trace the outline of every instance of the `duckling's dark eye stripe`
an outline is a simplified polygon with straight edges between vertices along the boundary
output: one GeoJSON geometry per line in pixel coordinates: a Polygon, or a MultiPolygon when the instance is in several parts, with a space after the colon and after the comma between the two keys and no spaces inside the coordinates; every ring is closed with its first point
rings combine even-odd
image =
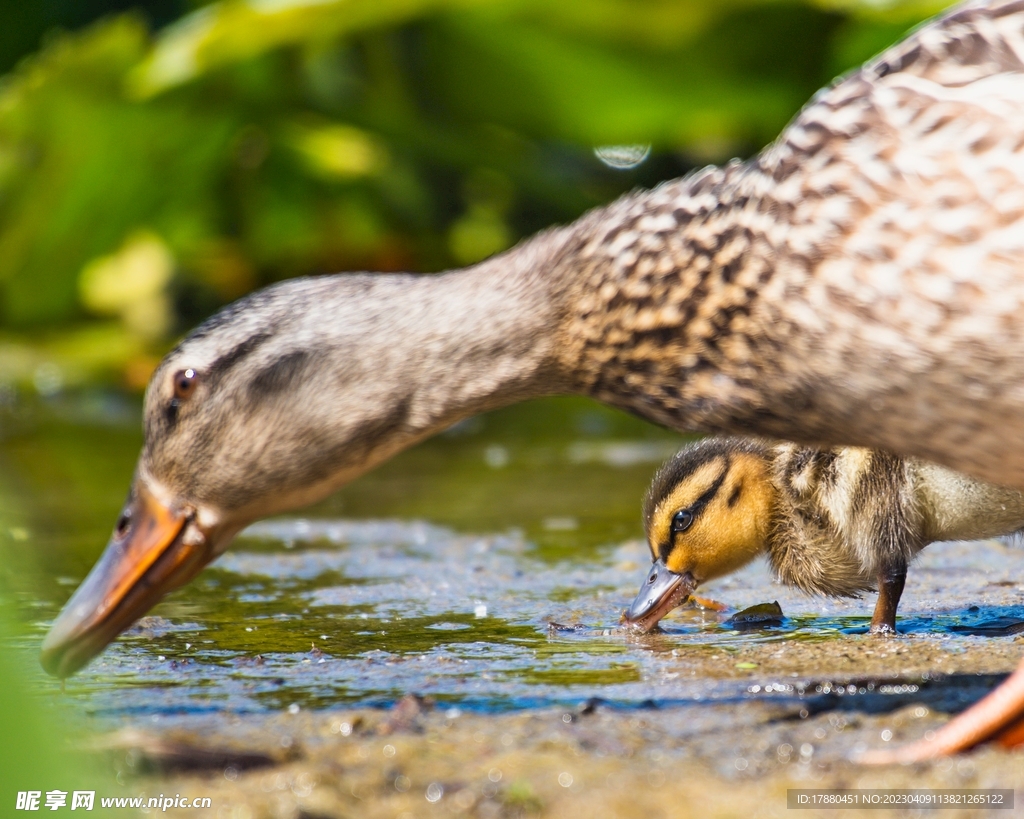
{"type": "MultiPolygon", "coordinates": [[[[723,457],[724,463],[722,471],[708,489],[686,508],[696,520],[710,501],[721,488],[731,468],[731,459],[728,455],[723,457]]],[[[669,540],[660,544],[659,552],[662,560],[667,560],[674,544],[672,540],[673,537],[670,526],[669,540]]]]}
{"type": "Polygon", "coordinates": [[[703,510],[720,489],[727,475],[731,468],[731,459],[726,456],[722,472],[713,483],[694,503],[687,507],[696,518],[703,510]]]}

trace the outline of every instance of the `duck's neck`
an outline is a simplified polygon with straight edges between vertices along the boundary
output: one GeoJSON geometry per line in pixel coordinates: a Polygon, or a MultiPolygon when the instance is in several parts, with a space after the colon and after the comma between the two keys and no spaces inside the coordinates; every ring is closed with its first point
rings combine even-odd
{"type": "Polygon", "coordinates": [[[554,267],[559,281],[568,289],[567,310],[559,352],[576,390],[675,429],[779,435],[778,431],[750,417],[789,389],[782,379],[765,380],[765,363],[760,345],[766,330],[756,315],[764,284],[776,273],[777,252],[770,237],[778,233],[779,213],[768,196],[770,183],[756,165],[737,164],[709,170],[621,200],[579,221],[554,267]]]}
{"type": "Polygon", "coordinates": [[[739,395],[740,389],[759,382],[760,362],[752,340],[758,333],[749,319],[761,286],[774,272],[775,252],[768,237],[778,214],[769,215],[760,205],[765,179],[755,166],[733,164],[626,197],[593,212],[567,228],[545,233],[475,268],[446,274],[434,283],[438,315],[445,314],[443,351],[437,362],[447,373],[443,391],[458,415],[549,393],[583,393],[670,427],[714,431],[736,429],[729,412],[752,401],[749,391],[739,395]]]}
{"type": "Polygon", "coordinates": [[[558,334],[563,295],[550,270],[550,260],[557,255],[564,241],[564,234],[554,230],[473,268],[438,275],[414,277],[394,305],[396,311],[407,310],[416,314],[409,320],[395,322],[395,344],[402,345],[406,386],[413,386],[406,423],[417,435],[430,434],[468,416],[530,398],[570,391],[559,369],[558,334]]]}
{"type": "MultiPolygon", "coordinates": [[[[768,235],[778,216],[762,206],[765,179],[755,166],[733,164],[623,198],[582,218],[570,227],[543,234],[474,268],[448,273],[429,282],[427,297],[439,324],[428,346],[437,354],[420,373],[434,372],[437,390],[421,383],[418,396],[433,424],[534,396],[555,393],[582,393],[672,428],[710,431],[773,432],[751,424],[747,410],[766,406],[762,361],[755,340],[764,333],[751,318],[762,285],[774,272],[775,252],[768,235]]],[[[785,386],[777,379],[769,385],[784,394],[785,386]]],[[[411,345],[425,343],[413,334],[411,345]]]]}
{"type": "Polygon", "coordinates": [[[819,283],[815,265],[837,252],[829,243],[840,228],[833,224],[795,225],[794,202],[781,200],[771,167],[761,160],[709,169],[599,208],[568,227],[539,236],[477,267],[436,277],[427,295],[437,331],[426,342],[412,334],[410,345],[426,344],[435,356],[417,378],[435,378],[435,385],[420,381],[417,400],[433,430],[467,415],[534,396],[556,393],[582,393],[674,429],[764,436],[810,444],[853,444],[948,460],[921,430],[942,413],[902,414],[909,383],[926,411],[946,401],[941,382],[922,381],[918,374],[931,365],[927,338],[916,342],[889,331],[884,310],[852,309],[843,289],[856,285],[840,277],[819,283]]]}

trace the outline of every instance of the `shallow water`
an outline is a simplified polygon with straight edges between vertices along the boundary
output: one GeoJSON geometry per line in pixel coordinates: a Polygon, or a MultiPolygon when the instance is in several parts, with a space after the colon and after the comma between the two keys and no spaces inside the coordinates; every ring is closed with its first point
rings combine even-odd
{"type": "MultiPolygon", "coordinates": [[[[803,697],[847,692],[851,672],[867,679],[849,693],[908,702],[935,673],[1003,672],[1015,625],[1023,621],[1024,549],[995,542],[933,545],[912,568],[898,624],[906,637],[887,648],[863,636],[874,600],[835,601],[811,598],[774,584],[760,563],[701,591],[728,606],[723,613],[686,608],[664,620],[662,632],[638,638],[618,630],[618,616],[639,588],[649,558],[640,537],[638,502],[653,470],[683,439],[588,402],[558,398],[476,418],[396,459],[300,517],[261,522],[246,531],[227,554],[189,586],[173,595],[67,684],[65,702],[108,725],[201,716],[389,705],[410,691],[465,710],[493,712],[580,704],[595,697],[619,709],[803,697]],[[787,617],[778,625],[737,631],[725,621],[742,607],[777,599],[787,617]],[[891,660],[918,640],[960,660],[945,668],[911,655],[891,660]],[[787,646],[804,646],[794,667],[777,661],[787,646]],[[841,664],[853,645],[859,653],[854,670],[841,664]],[[986,660],[989,645],[1000,657],[986,660]]],[[[116,395],[93,393],[7,414],[0,446],[0,504],[9,556],[2,586],[23,622],[19,648],[32,655],[57,609],[98,556],[127,486],[139,444],[137,405],[116,395]]],[[[58,685],[39,673],[38,686],[55,691],[58,685]]],[[[940,700],[950,692],[931,684],[940,700]]]]}
{"type": "MultiPolygon", "coordinates": [[[[641,559],[638,501],[652,470],[682,439],[589,402],[557,398],[471,420],[387,464],[308,512],[308,518],[260,523],[239,539],[230,552],[192,584],[168,598],[143,623],[67,684],[68,698],[96,714],[115,719],[140,714],[267,710],[289,704],[386,703],[423,680],[423,669],[438,664],[437,681],[427,687],[441,695],[498,709],[573,695],[571,679],[615,681],[637,676],[636,668],[617,664],[623,641],[559,650],[562,640],[548,638],[544,616],[570,617],[573,598],[583,596],[590,622],[612,621],[591,598],[636,579],[610,570],[615,550],[631,538],[630,559],[641,559]],[[586,669],[562,673],[561,653],[590,656],[586,669]],[[487,670],[494,679],[459,683],[487,670]],[[324,656],[308,655],[314,642],[324,656]]],[[[137,402],[115,394],[93,393],[7,409],[0,416],[0,517],[6,569],[0,588],[14,602],[23,627],[20,647],[32,655],[51,619],[100,553],[128,485],[140,442],[137,402]]]]}

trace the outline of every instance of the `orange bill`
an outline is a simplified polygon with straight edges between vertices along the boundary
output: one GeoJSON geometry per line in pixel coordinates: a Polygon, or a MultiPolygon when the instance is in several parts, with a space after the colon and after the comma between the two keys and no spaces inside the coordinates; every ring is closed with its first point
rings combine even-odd
{"type": "Polygon", "coordinates": [[[190,510],[170,508],[155,498],[141,480],[137,479],[113,534],[101,558],[59,614],[42,645],[41,662],[46,671],[58,677],[69,676],[82,667],[169,591],[185,583],[210,561],[212,554],[206,540],[192,523],[193,514],[190,510]]]}

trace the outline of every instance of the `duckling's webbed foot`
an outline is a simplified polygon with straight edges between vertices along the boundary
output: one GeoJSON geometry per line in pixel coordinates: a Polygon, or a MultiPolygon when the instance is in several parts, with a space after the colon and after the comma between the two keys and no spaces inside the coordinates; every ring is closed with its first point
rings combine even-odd
{"type": "Polygon", "coordinates": [[[902,562],[895,566],[878,572],[878,596],[869,631],[871,634],[886,635],[892,635],[896,633],[895,621],[897,609],[904,589],[906,577],[906,564],[902,562]]]}

